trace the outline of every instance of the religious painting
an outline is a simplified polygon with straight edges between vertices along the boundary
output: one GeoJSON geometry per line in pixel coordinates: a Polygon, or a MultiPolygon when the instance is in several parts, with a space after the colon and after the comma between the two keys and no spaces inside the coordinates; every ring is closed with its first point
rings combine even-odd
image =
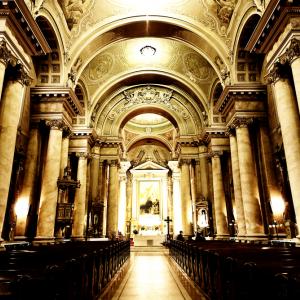
{"type": "Polygon", "coordinates": [[[148,180],[150,181],[140,181],[139,184],[139,203],[140,215],[150,214],[153,215],[159,215],[160,213],[160,181],[152,181],[148,180]]]}

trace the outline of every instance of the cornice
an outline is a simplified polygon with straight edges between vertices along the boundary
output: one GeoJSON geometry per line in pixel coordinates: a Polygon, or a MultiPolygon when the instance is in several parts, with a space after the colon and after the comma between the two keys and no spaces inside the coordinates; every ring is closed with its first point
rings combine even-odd
{"type": "Polygon", "coordinates": [[[59,87],[34,87],[36,88],[31,88],[31,97],[38,99],[41,101],[49,99],[58,98],[64,98],[67,102],[75,115],[83,115],[84,113],[83,108],[78,99],[75,93],[71,88],[59,87]]]}
{"type": "Polygon", "coordinates": [[[259,22],[256,27],[248,43],[244,49],[251,52],[262,53],[267,53],[273,46],[274,42],[282,32],[281,28],[284,29],[288,22],[291,17],[295,16],[299,16],[300,12],[300,7],[295,4],[296,0],[271,0],[268,6],[259,22]]]}
{"type": "Polygon", "coordinates": [[[205,142],[207,144],[210,142],[211,138],[222,138],[226,137],[227,128],[225,127],[220,127],[216,128],[212,127],[208,127],[204,129],[201,136],[204,143],[205,142]]]}
{"type": "Polygon", "coordinates": [[[6,17],[11,25],[14,32],[18,38],[18,40],[24,44],[28,51],[30,55],[40,55],[50,53],[51,49],[48,44],[43,34],[32,16],[25,3],[24,0],[15,0],[13,1],[1,1],[0,6],[0,14],[2,17],[6,17]]]}
{"type": "Polygon", "coordinates": [[[259,84],[248,84],[243,85],[238,85],[226,86],[219,98],[214,108],[214,113],[217,114],[223,113],[232,105],[232,101],[236,98],[240,98],[238,99],[244,98],[248,100],[251,96],[251,100],[260,100],[265,97],[267,93],[266,86],[259,84]]]}

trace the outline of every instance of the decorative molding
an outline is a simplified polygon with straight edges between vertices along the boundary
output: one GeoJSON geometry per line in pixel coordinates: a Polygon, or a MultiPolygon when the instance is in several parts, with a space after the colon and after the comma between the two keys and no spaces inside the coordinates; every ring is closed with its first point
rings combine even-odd
{"type": "Polygon", "coordinates": [[[299,5],[293,3],[289,0],[274,0],[269,2],[269,4],[257,25],[254,32],[245,48],[247,51],[267,54],[277,40],[279,36],[287,25],[295,15],[299,15],[300,11],[299,5]]]}
{"type": "Polygon", "coordinates": [[[119,161],[116,159],[111,159],[113,160],[108,160],[107,162],[110,167],[119,167],[120,165],[119,166],[119,161]]]}
{"type": "Polygon", "coordinates": [[[74,115],[84,115],[84,111],[82,106],[75,93],[70,87],[65,88],[63,87],[36,87],[31,89],[31,95],[33,99],[40,101],[47,101],[55,99],[55,101],[61,101],[61,99],[64,99],[69,106],[72,111],[73,111],[74,115]]]}
{"type": "Polygon", "coordinates": [[[214,111],[215,114],[223,113],[233,104],[232,102],[236,99],[243,99],[248,98],[246,99],[251,99],[252,101],[257,100],[261,101],[261,100],[266,98],[267,93],[266,86],[259,84],[246,84],[244,85],[238,85],[226,86],[219,98],[215,106],[214,111]]]}
{"type": "Polygon", "coordinates": [[[13,1],[2,1],[1,8],[1,15],[8,19],[12,30],[18,41],[22,42],[22,47],[31,55],[39,55],[48,53],[52,52],[42,32],[33,17],[27,6],[23,0],[15,0],[13,1]]]}

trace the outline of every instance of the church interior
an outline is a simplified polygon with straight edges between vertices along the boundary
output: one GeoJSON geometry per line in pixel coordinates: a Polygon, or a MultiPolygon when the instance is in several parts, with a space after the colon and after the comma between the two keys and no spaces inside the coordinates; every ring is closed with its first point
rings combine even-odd
{"type": "MultiPolygon", "coordinates": [[[[40,265],[47,264],[46,282],[55,282],[56,292],[49,292],[49,299],[151,299],[124,295],[119,298],[108,293],[117,277],[128,276],[134,251],[137,264],[142,259],[137,249],[150,253],[160,249],[157,265],[168,264],[175,274],[180,269],[178,283],[186,275],[197,288],[190,294],[179,293],[171,299],[268,299],[270,294],[257,295],[237,276],[258,285],[261,278],[271,278],[265,285],[278,285],[272,299],[296,299],[300,294],[300,267],[297,258],[300,254],[300,96],[300,3],[294,0],[8,0],[0,3],[0,257],[4,267],[0,269],[0,299],[41,299],[40,294],[33,296],[31,287],[42,281],[40,265]],[[76,264],[71,260],[72,252],[81,262],[76,264]],[[12,259],[16,261],[14,272],[9,270],[12,259]],[[33,271],[25,261],[35,261],[33,271]],[[175,239],[182,230],[183,242],[175,239]],[[61,258],[54,268],[54,256],[61,258]],[[74,279],[64,281],[65,274],[74,279]],[[11,291],[16,281],[18,288],[11,291]],[[82,262],[82,255],[89,257],[82,262]]],[[[155,299],[165,299],[163,294],[155,299]]]]}

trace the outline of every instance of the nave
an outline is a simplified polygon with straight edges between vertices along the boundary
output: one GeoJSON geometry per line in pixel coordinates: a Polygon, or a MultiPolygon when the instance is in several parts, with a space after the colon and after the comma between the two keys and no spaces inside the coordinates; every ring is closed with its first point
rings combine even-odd
{"type": "Polygon", "coordinates": [[[191,281],[187,277],[175,264],[174,260],[170,258],[169,251],[162,247],[133,247],[127,269],[118,284],[116,284],[115,288],[108,287],[108,291],[101,296],[99,300],[128,300],[150,300],[154,299],[191,300],[197,299],[202,300],[206,299],[199,290],[195,288],[191,281]]]}

